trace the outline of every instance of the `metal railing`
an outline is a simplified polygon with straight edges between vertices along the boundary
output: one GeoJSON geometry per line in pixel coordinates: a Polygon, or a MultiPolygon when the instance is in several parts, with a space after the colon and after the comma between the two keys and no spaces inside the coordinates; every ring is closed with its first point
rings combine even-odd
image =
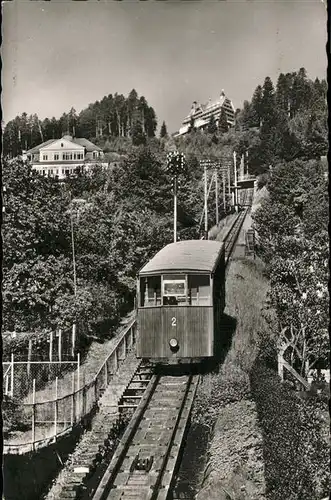
{"type": "MultiPolygon", "coordinates": [[[[11,432],[8,438],[4,440],[4,454],[20,454],[46,446],[54,442],[60,437],[71,431],[72,427],[90,414],[95,408],[100,397],[121,363],[125,358],[128,351],[134,344],[136,335],[136,317],[134,316],[125,328],[112,350],[108,355],[92,380],[81,386],[78,371],[72,372],[72,389],[70,393],[62,397],[58,397],[58,378],[55,379],[55,395],[54,399],[39,402],[35,401],[35,389],[32,393],[32,402],[18,405],[23,414],[22,428],[25,432],[15,433],[11,432]]],[[[11,366],[6,369],[7,374],[11,366]]]]}

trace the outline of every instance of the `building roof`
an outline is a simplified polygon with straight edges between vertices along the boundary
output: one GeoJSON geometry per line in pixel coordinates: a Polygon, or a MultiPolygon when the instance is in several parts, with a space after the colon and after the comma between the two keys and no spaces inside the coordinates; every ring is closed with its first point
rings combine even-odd
{"type": "Polygon", "coordinates": [[[87,152],[98,151],[102,151],[102,149],[98,146],[97,146],[90,141],[84,138],[75,138],[71,139],[71,141],[79,145],[83,146],[86,150],[87,152]]]}
{"type": "MultiPolygon", "coordinates": [[[[73,138],[70,136],[66,135],[62,137],[62,138],[81,146],[85,148],[87,152],[100,151],[102,151],[102,149],[94,144],[90,141],[84,138],[73,138]]],[[[51,139],[42,143],[27,151],[26,154],[35,154],[39,153],[40,149],[53,143],[54,142],[59,141],[60,137],[56,139],[51,139]]]]}
{"type": "Polygon", "coordinates": [[[55,142],[55,139],[50,139],[33,148],[32,148],[25,153],[30,154],[34,154],[38,153],[40,149],[52,143],[53,142],[55,142]]]}
{"type": "Polygon", "coordinates": [[[157,253],[140,271],[139,276],[173,271],[202,272],[213,272],[215,268],[220,255],[224,247],[222,242],[206,240],[187,240],[169,244],[157,253]]]}

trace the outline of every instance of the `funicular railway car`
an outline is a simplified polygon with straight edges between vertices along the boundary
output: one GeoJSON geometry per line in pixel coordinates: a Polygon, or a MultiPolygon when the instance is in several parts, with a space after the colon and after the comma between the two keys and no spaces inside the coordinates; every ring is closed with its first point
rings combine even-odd
{"type": "Polygon", "coordinates": [[[139,272],[137,289],[138,321],[137,357],[149,360],[153,362],[170,364],[198,362],[203,359],[213,357],[219,336],[221,319],[225,304],[225,255],[223,243],[218,241],[202,240],[189,240],[169,244],[156,254],[139,272]]]}

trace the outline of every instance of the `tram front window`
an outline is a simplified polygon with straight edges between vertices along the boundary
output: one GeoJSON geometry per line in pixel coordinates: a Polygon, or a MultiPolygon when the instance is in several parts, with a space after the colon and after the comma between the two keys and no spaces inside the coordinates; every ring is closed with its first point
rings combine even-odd
{"type": "Polygon", "coordinates": [[[187,305],[187,297],[186,276],[177,276],[165,275],[163,278],[163,305],[175,306],[180,305],[187,305]]]}

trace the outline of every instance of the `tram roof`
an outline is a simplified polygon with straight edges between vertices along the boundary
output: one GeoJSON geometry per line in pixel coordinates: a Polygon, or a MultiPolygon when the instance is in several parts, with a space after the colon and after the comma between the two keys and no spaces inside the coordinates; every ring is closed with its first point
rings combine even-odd
{"type": "Polygon", "coordinates": [[[204,240],[185,240],[169,244],[157,253],[139,272],[140,276],[174,271],[179,272],[213,272],[216,267],[219,257],[224,246],[222,242],[218,241],[204,240]]]}

